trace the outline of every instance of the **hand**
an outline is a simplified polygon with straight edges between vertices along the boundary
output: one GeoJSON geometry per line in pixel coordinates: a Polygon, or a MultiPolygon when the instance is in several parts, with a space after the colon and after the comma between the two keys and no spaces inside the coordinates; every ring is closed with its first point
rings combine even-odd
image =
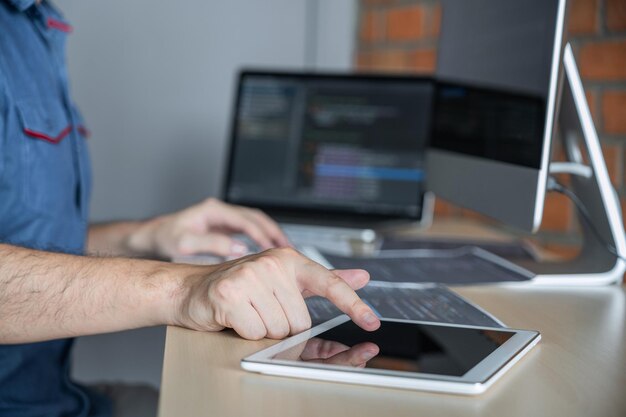
{"type": "Polygon", "coordinates": [[[379,328],[380,322],[372,310],[358,296],[354,290],[364,287],[369,280],[368,272],[361,270],[340,270],[330,271],[290,248],[270,250],[212,267],[193,267],[194,272],[184,283],[175,324],[196,330],[217,331],[231,327],[243,338],[256,340],[266,337],[277,339],[302,332],[311,326],[311,320],[303,297],[319,295],[328,299],[363,329],[371,331],[379,328]]]}
{"type": "Polygon", "coordinates": [[[380,350],[376,344],[369,342],[358,344],[352,347],[347,346],[338,342],[316,338],[312,338],[285,351],[276,356],[277,359],[322,363],[344,366],[349,366],[362,368],[366,366],[367,362],[376,356],[380,350]]]}
{"type": "Polygon", "coordinates": [[[244,233],[259,245],[263,250],[272,248],[290,246],[289,241],[275,222],[259,210],[229,204],[210,198],[201,203],[175,213],[160,217],[146,223],[145,227],[141,227],[130,239],[130,245],[138,253],[151,253],[163,258],[172,258],[178,255],[189,255],[199,253],[211,253],[219,256],[230,257],[239,257],[249,253],[246,245],[229,236],[234,233],[244,233]]]}

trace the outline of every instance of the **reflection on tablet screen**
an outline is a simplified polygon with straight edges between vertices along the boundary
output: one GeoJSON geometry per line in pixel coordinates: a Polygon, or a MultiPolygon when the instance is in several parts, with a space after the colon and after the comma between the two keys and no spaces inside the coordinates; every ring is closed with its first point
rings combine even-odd
{"type": "Polygon", "coordinates": [[[421,373],[452,376],[462,376],[513,336],[514,332],[503,330],[488,330],[383,321],[380,328],[373,332],[364,331],[350,320],[321,334],[316,337],[277,354],[272,358],[287,361],[310,362],[323,364],[421,373]]]}

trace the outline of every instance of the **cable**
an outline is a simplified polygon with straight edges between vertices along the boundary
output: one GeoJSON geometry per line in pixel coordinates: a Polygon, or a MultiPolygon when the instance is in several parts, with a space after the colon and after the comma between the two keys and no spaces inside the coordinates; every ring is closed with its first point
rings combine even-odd
{"type": "Polygon", "coordinates": [[[590,215],[585,205],[575,193],[560,183],[553,177],[549,176],[547,186],[548,191],[554,191],[566,196],[572,201],[580,214],[582,219],[589,227],[589,228],[601,244],[603,244],[609,253],[626,262],[626,258],[620,255],[615,247],[605,239],[596,227],[592,220],[590,215]]]}

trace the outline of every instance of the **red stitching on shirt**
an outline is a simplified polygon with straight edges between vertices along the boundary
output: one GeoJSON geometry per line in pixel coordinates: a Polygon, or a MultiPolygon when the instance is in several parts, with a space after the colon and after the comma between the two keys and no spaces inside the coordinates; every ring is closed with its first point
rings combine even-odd
{"type": "Polygon", "coordinates": [[[41,139],[54,144],[58,144],[62,140],[71,132],[72,128],[71,126],[67,126],[57,137],[52,137],[43,133],[39,132],[26,128],[24,128],[24,133],[34,138],[41,139]]]}
{"type": "Polygon", "coordinates": [[[82,125],[79,125],[77,128],[78,133],[87,138],[91,137],[91,133],[89,129],[82,125]]]}
{"type": "Polygon", "coordinates": [[[59,30],[66,33],[71,33],[73,30],[72,26],[68,24],[50,17],[47,20],[47,24],[48,28],[53,29],[59,30]]]}

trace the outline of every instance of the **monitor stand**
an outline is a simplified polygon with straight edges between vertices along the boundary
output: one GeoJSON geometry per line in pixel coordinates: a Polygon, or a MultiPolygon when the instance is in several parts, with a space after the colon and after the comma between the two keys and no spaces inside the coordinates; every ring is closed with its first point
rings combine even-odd
{"type": "Polygon", "coordinates": [[[571,178],[569,187],[584,204],[597,231],[602,236],[604,243],[600,240],[584,219],[577,212],[582,236],[582,249],[578,256],[570,261],[522,265],[538,275],[532,282],[541,285],[603,285],[622,282],[623,276],[626,270],[626,263],[606,249],[606,243],[610,244],[622,258],[626,258],[626,241],[620,206],[616,193],[611,183],[598,137],[586,99],[571,46],[567,43],[564,53],[564,82],[559,117],[559,125],[564,151],[568,162],[551,162],[550,173],[569,173],[571,178]],[[588,157],[583,160],[582,148],[588,157]]]}

